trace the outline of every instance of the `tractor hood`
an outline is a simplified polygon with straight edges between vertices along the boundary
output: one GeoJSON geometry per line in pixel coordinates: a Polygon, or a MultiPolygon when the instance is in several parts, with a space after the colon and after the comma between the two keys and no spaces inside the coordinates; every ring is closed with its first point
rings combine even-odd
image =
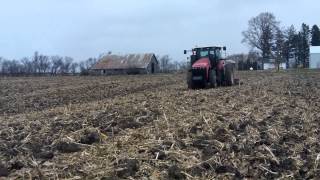
{"type": "Polygon", "coordinates": [[[196,69],[200,68],[204,68],[209,69],[210,67],[210,62],[209,58],[201,58],[192,65],[192,68],[196,69]]]}
{"type": "Polygon", "coordinates": [[[201,69],[205,70],[206,74],[206,77],[208,80],[209,76],[209,70],[211,67],[210,61],[209,58],[201,58],[192,65],[192,69],[201,69]]]}

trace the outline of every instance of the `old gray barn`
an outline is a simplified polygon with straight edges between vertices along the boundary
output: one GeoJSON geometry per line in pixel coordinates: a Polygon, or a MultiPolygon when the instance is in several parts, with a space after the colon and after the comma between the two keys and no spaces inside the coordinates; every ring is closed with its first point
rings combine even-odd
{"type": "Polygon", "coordinates": [[[157,59],[155,55],[151,53],[149,54],[130,54],[122,56],[116,55],[106,55],[91,68],[91,72],[95,74],[104,75],[108,75],[129,74],[153,74],[159,72],[159,64],[157,59]]]}

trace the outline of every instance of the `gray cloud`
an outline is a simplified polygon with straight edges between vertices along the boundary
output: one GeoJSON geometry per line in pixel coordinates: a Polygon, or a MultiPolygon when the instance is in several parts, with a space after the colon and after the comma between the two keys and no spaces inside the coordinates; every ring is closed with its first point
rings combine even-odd
{"type": "Polygon", "coordinates": [[[283,26],[296,25],[298,28],[303,21],[311,25],[320,23],[316,15],[319,10],[319,2],[315,0],[302,1],[298,0],[271,0],[267,1],[249,0],[171,0],[141,0],[137,1],[127,0],[33,0],[26,1],[16,0],[1,2],[0,11],[0,56],[11,58],[20,58],[24,56],[29,56],[36,50],[46,54],[55,54],[72,56],[79,60],[105,52],[110,51],[117,53],[152,52],[159,54],[170,54],[174,59],[179,60],[183,59],[182,50],[197,45],[227,45],[230,53],[246,52],[248,48],[241,43],[241,32],[246,29],[248,20],[253,16],[266,11],[273,12],[281,22],[283,26]]]}

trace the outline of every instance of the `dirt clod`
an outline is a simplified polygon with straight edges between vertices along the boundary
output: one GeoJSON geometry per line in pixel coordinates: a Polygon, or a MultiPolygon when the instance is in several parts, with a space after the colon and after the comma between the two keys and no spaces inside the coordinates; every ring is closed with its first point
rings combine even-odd
{"type": "Polygon", "coordinates": [[[219,166],[215,169],[216,173],[220,174],[223,173],[233,173],[234,172],[234,168],[230,166],[219,166]]]}
{"type": "Polygon", "coordinates": [[[0,165],[0,177],[7,177],[9,175],[9,171],[7,167],[5,165],[1,164],[0,165]]]}
{"type": "Polygon", "coordinates": [[[118,177],[122,178],[131,177],[129,176],[134,176],[139,169],[139,161],[134,159],[121,159],[116,165],[117,172],[116,173],[118,177]]]}
{"type": "Polygon", "coordinates": [[[293,171],[291,170],[296,170],[297,165],[295,160],[290,158],[287,158],[282,161],[281,162],[281,167],[285,170],[289,170],[293,171]]]}
{"type": "Polygon", "coordinates": [[[100,142],[101,139],[100,134],[96,129],[86,129],[82,135],[80,142],[80,143],[84,144],[88,144],[91,145],[91,144],[100,142]]]}
{"type": "MultiPolygon", "coordinates": [[[[52,159],[54,157],[54,153],[52,151],[48,150],[44,150],[35,155],[37,157],[43,159],[52,159]]],[[[62,148],[64,147],[58,147],[60,148],[58,149],[62,148]]],[[[61,146],[61,144],[59,145],[61,146]]]]}
{"type": "Polygon", "coordinates": [[[168,175],[169,179],[179,180],[186,179],[186,176],[182,173],[180,168],[176,165],[174,165],[168,168],[168,175]]]}
{"type": "Polygon", "coordinates": [[[64,153],[70,153],[77,152],[82,150],[81,146],[79,144],[72,142],[70,142],[62,140],[61,141],[60,140],[56,146],[56,149],[61,152],[64,153]]]}
{"type": "Polygon", "coordinates": [[[161,147],[154,147],[156,148],[152,148],[149,152],[150,152],[152,156],[150,156],[154,159],[156,158],[160,160],[164,160],[167,156],[165,152],[163,151],[161,147]]]}
{"type": "Polygon", "coordinates": [[[23,162],[18,160],[17,160],[13,162],[12,162],[10,166],[10,169],[13,170],[19,170],[23,168],[25,166],[23,162]]]}

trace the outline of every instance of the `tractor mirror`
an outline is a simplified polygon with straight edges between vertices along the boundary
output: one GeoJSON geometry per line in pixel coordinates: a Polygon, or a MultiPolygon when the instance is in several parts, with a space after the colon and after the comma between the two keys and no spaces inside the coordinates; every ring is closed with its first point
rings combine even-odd
{"type": "Polygon", "coordinates": [[[223,49],[225,51],[228,49],[224,46],[223,49]]]}
{"type": "Polygon", "coordinates": [[[184,50],[184,54],[187,54],[187,50],[184,50]]]}

